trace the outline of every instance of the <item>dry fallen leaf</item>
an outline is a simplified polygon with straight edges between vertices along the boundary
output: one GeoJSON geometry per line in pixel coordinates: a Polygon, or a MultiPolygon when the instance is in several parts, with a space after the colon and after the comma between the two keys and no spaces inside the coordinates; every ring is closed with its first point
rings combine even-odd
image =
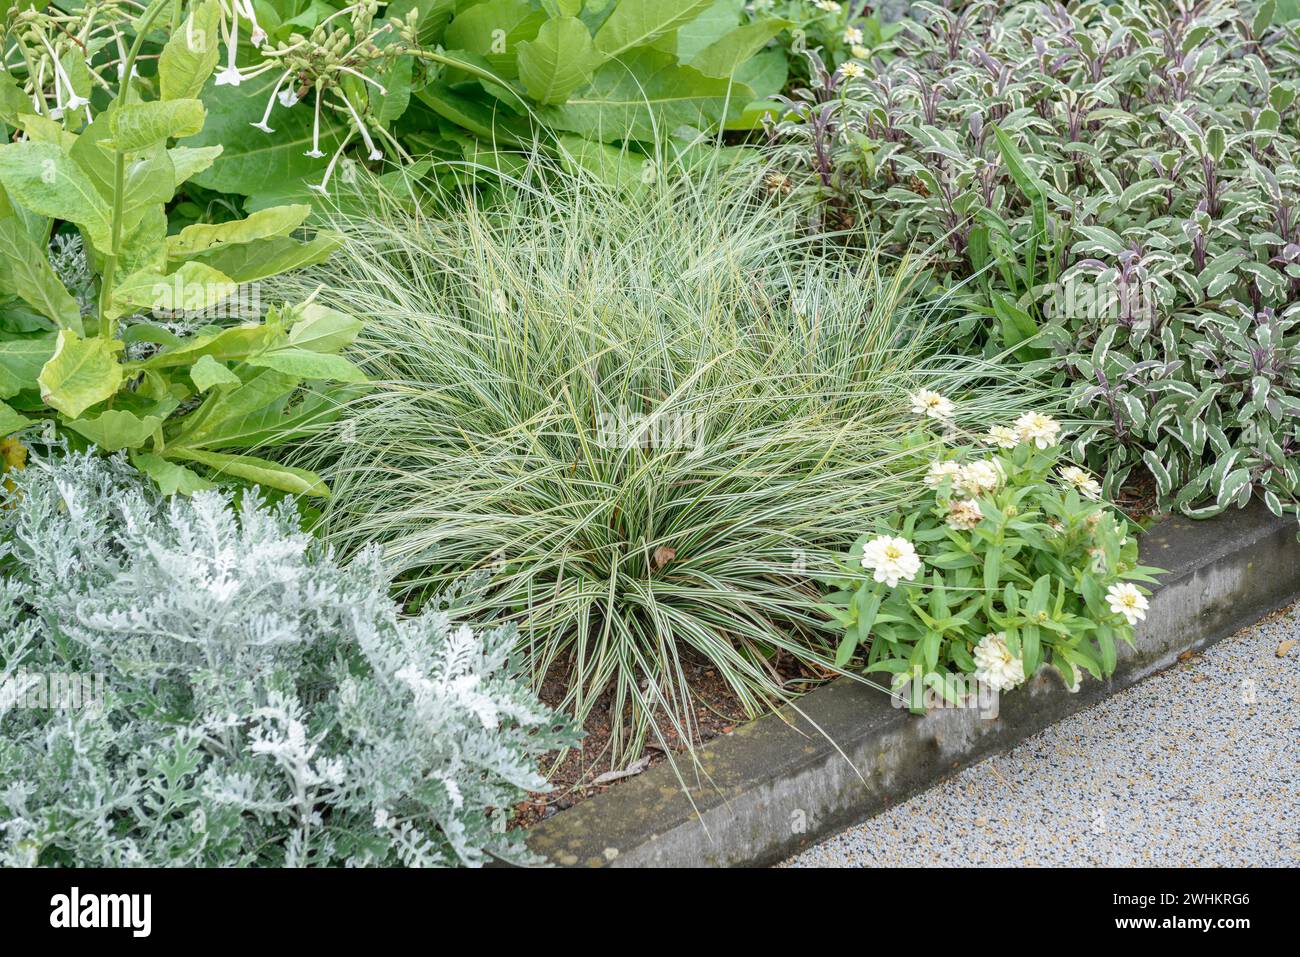
{"type": "Polygon", "coordinates": [[[675,549],[665,546],[658,546],[652,554],[652,570],[657,571],[663,568],[677,557],[675,549]]]}
{"type": "Polygon", "coordinates": [[[1296,646],[1297,642],[1293,639],[1288,639],[1281,642],[1276,649],[1276,657],[1285,657],[1292,648],[1296,646]]]}
{"type": "Polygon", "coordinates": [[[591,782],[591,787],[610,783],[628,777],[636,775],[645,770],[651,758],[647,755],[630,764],[627,769],[620,771],[611,771],[601,774],[591,782]]]}

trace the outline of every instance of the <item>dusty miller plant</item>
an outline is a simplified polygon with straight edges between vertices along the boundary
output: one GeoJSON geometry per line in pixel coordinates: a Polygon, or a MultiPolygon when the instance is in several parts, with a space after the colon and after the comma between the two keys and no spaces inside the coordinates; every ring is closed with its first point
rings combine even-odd
{"type": "Polygon", "coordinates": [[[372,550],[344,569],[300,525],[290,506],[267,507],[254,491],[237,503],[216,490],[164,500],[122,460],[76,455],[15,469],[0,520],[4,574],[0,586],[0,861],[7,865],[478,865],[490,858],[534,862],[519,839],[506,830],[508,810],[524,790],[547,786],[535,771],[538,754],[572,740],[568,728],[512,676],[508,654],[514,636],[506,627],[476,632],[454,622],[444,601],[414,619],[400,616],[372,550]],[[31,696],[32,682],[52,673],[104,675],[103,706],[61,710],[31,696]]]}

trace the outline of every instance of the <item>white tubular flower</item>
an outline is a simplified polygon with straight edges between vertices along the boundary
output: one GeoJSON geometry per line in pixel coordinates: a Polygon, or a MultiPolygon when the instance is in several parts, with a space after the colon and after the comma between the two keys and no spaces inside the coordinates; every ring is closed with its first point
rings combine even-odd
{"type": "Polygon", "coordinates": [[[998,490],[1005,480],[1005,474],[998,459],[987,459],[973,462],[962,466],[959,474],[955,481],[955,487],[972,497],[990,494],[998,490]]]}
{"type": "Polygon", "coordinates": [[[249,124],[269,134],[275,132],[273,128],[269,127],[269,118],[277,98],[277,95],[285,81],[291,75],[291,71],[286,70],[279,78],[273,88],[269,97],[261,121],[249,124]]]}
{"type": "Polygon", "coordinates": [[[865,75],[865,71],[862,65],[854,61],[850,60],[843,63],[839,68],[839,72],[843,78],[850,79],[854,79],[859,78],[865,75]]]}
{"type": "Polygon", "coordinates": [[[1020,436],[1016,430],[1008,426],[999,425],[991,428],[984,438],[986,444],[1002,449],[1009,450],[1016,448],[1020,441],[1020,436]]]}
{"type": "Polygon", "coordinates": [[[863,567],[874,572],[873,579],[877,582],[884,582],[890,587],[896,587],[900,579],[913,580],[922,567],[922,563],[912,544],[902,537],[879,536],[871,541],[865,546],[862,558],[863,567]]]}
{"type": "Polygon", "coordinates": [[[309,184],[306,188],[327,196],[327,186],[337,163],[352,136],[352,132],[350,129],[329,161],[321,183],[317,184],[309,184]]]}
{"type": "Polygon", "coordinates": [[[976,665],[975,678],[998,692],[1010,690],[1025,681],[1023,659],[1012,655],[1006,643],[1004,632],[986,634],[979,642],[974,650],[974,658],[976,665]]]}
{"type": "Polygon", "coordinates": [[[1136,625],[1139,620],[1145,619],[1149,603],[1146,597],[1142,595],[1135,585],[1125,582],[1112,585],[1108,590],[1106,596],[1111,612],[1122,615],[1130,626],[1136,625]]]}
{"type": "Polygon", "coordinates": [[[232,24],[227,30],[226,36],[227,50],[227,60],[226,67],[215,76],[214,81],[216,86],[226,85],[239,86],[242,78],[236,63],[236,56],[239,40],[239,22],[240,6],[237,0],[232,5],[232,24]]]}
{"type": "Polygon", "coordinates": [[[1038,449],[1045,449],[1056,444],[1061,430],[1060,424],[1052,417],[1039,413],[1025,413],[1016,420],[1015,426],[1021,441],[1034,444],[1038,449]]]}
{"type": "Polygon", "coordinates": [[[846,44],[853,45],[861,44],[863,40],[863,33],[860,28],[853,26],[849,26],[844,31],[843,36],[843,40],[846,44]]]}
{"type": "Polygon", "coordinates": [[[921,415],[941,421],[948,421],[954,414],[954,405],[949,399],[932,390],[922,389],[909,397],[912,404],[911,410],[914,414],[921,415]]]}
{"type": "Polygon", "coordinates": [[[349,98],[345,95],[339,94],[352,117],[361,136],[369,152],[369,159],[374,160],[382,159],[383,153],[375,145],[364,122],[351,103],[349,98]]]}
{"type": "MultiPolygon", "coordinates": [[[[243,0],[242,7],[243,14],[250,23],[250,41],[256,47],[260,47],[267,38],[267,34],[260,26],[257,20],[253,5],[252,0],[243,0]]],[[[233,5],[240,8],[240,0],[234,0],[233,5]]]]}
{"type": "Polygon", "coordinates": [[[983,518],[978,502],[968,499],[952,502],[949,506],[945,519],[947,526],[955,530],[968,531],[976,527],[983,518]]]}
{"type": "Polygon", "coordinates": [[[291,108],[299,102],[297,91],[293,84],[291,84],[279,93],[279,100],[282,106],[286,108],[291,108]]]}
{"type": "Polygon", "coordinates": [[[1101,493],[1101,485],[1083,470],[1075,466],[1069,466],[1060,470],[1060,474],[1063,480],[1086,498],[1099,501],[1101,493]]]}
{"type": "Polygon", "coordinates": [[[319,146],[320,113],[322,96],[319,81],[316,86],[316,93],[313,120],[313,125],[312,148],[303,155],[313,158],[320,158],[324,155],[319,146]]]}
{"type": "Polygon", "coordinates": [[[937,488],[946,480],[956,481],[962,470],[961,466],[958,462],[937,460],[932,462],[924,479],[925,485],[931,488],[937,488]]]}

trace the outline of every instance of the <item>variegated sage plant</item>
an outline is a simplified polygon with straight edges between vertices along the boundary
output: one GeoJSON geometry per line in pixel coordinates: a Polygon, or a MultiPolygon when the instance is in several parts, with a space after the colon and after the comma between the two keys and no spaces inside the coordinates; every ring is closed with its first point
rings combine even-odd
{"type": "Polygon", "coordinates": [[[1204,517],[1260,496],[1276,514],[1300,510],[1300,329],[1300,223],[1297,219],[1300,63],[1295,4],[1241,0],[1077,0],[1071,3],[916,5],[891,60],[876,59],[862,78],[822,72],[822,87],[805,92],[775,133],[796,147],[817,201],[852,202],[865,224],[900,247],[930,246],[945,300],[970,317],[974,348],[1014,352],[1058,383],[1070,383],[1072,406],[1084,421],[1072,453],[1104,474],[1106,492],[1113,495],[1141,467],[1153,476],[1162,507],[1204,517]]]}

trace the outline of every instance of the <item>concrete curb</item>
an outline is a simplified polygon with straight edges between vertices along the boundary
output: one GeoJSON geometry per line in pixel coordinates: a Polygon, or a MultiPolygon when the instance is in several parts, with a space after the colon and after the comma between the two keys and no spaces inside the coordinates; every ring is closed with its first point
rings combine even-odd
{"type": "Polygon", "coordinates": [[[699,749],[700,770],[678,764],[691,786],[687,795],[670,764],[660,766],[534,826],[527,841],[532,849],[563,866],[749,866],[769,864],[904,800],[962,768],[1008,748],[1041,729],[1175,663],[1181,653],[1210,645],[1300,595],[1300,549],[1293,520],[1277,519],[1258,504],[1201,523],[1174,517],[1146,531],[1141,540],[1142,563],[1169,569],[1131,648],[1121,644],[1115,676],[1103,683],[1087,677],[1079,692],[1071,695],[1054,672],[1043,671],[1001,701],[997,719],[982,719],[976,709],[933,711],[921,718],[892,705],[886,694],[845,678],[801,698],[797,707],[759,719],[699,749]]]}

